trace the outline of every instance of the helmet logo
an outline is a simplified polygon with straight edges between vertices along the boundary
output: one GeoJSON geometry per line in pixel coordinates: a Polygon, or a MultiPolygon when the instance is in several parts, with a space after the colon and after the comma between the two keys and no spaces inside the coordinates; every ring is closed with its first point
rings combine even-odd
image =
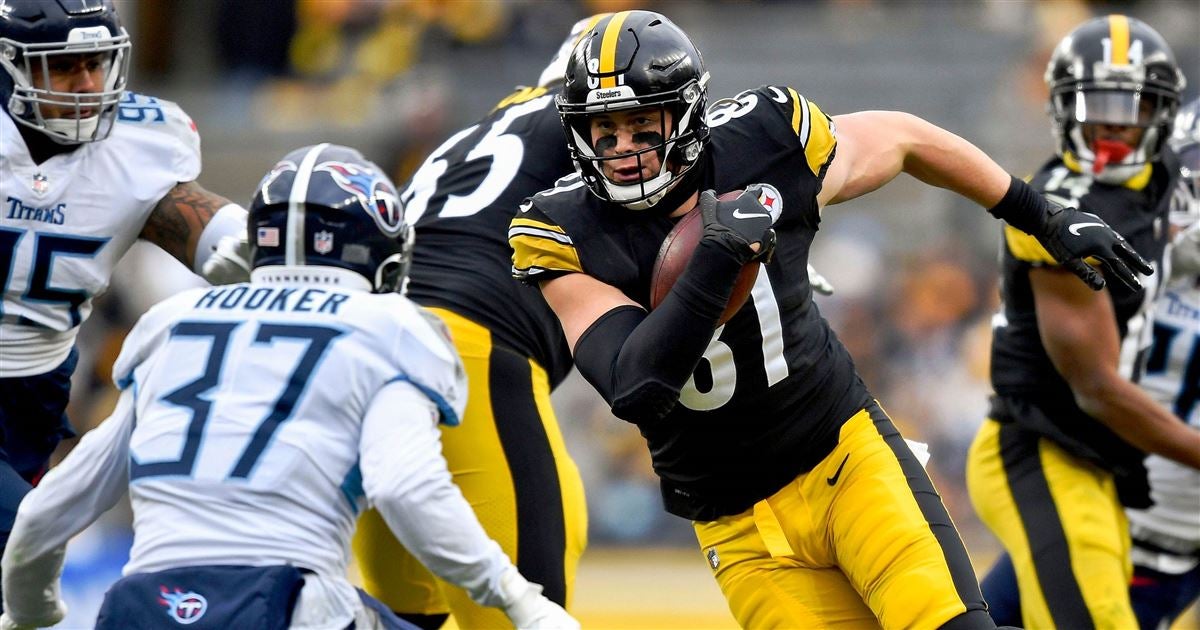
{"type": "Polygon", "coordinates": [[[314,234],[313,248],[316,253],[324,255],[329,253],[333,250],[334,242],[334,235],[331,231],[319,231],[314,234]]]}
{"type": "Polygon", "coordinates": [[[313,172],[327,172],[340,188],[355,195],[363,208],[375,221],[381,230],[392,236],[398,235],[404,227],[403,212],[397,194],[384,177],[379,173],[352,163],[330,161],[317,165],[313,172]]]}
{"type": "Polygon", "coordinates": [[[69,33],[67,39],[67,43],[82,43],[87,42],[100,41],[112,38],[112,34],[106,26],[100,25],[101,26],[73,28],[69,33]]]}

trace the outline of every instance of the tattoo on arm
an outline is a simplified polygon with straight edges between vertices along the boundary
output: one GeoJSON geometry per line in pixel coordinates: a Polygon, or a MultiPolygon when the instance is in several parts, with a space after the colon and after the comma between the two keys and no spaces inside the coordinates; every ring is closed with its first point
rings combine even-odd
{"type": "Polygon", "coordinates": [[[192,268],[199,236],[218,209],[230,203],[228,199],[206,190],[194,181],[178,183],[157,203],[139,237],[155,244],[174,257],[190,269],[192,268]]]}

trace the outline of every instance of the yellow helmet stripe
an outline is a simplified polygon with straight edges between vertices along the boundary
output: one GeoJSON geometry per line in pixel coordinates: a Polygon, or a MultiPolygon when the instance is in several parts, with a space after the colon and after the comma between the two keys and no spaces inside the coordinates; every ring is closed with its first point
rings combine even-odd
{"type": "Polygon", "coordinates": [[[575,38],[573,45],[577,46],[582,39],[595,28],[598,23],[605,18],[612,16],[614,14],[610,12],[608,13],[599,13],[590,17],[588,22],[586,25],[575,38]]]}
{"type": "Polygon", "coordinates": [[[600,88],[612,88],[617,86],[616,77],[611,75],[615,69],[615,58],[617,46],[623,23],[629,14],[629,11],[623,11],[615,14],[606,26],[602,41],[598,72],[601,74],[600,88]],[[603,76],[607,73],[611,76],[603,76]]]}
{"type": "Polygon", "coordinates": [[[1123,15],[1109,15],[1110,34],[1112,47],[1112,55],[1111,64],[1120,66],[1129,65],[1129,57],[1130,35],[1128,18],[1123,15]]]}

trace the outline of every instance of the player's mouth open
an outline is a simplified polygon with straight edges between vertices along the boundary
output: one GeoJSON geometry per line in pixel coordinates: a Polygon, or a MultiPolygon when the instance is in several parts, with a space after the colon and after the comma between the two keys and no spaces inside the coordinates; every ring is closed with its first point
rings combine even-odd
{"type": "Polygon", "coordinates": [[[642,169],[635,165],[630,166],[618,167],[614,169],[612,178],[615,182],[622,183],[628,183],[640,181],[642,178],[642,169]]]}

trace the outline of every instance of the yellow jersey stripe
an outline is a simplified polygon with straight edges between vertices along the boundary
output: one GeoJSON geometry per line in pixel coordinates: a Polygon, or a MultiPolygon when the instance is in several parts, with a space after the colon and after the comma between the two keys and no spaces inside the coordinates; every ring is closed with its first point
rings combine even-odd
{"type": "Polygon", "coordinates": [[[802,120],[806,128],[808,121],[804,117],[804,109],[801,104],[802,99],[794,89],[789,86],[788,91],[792,98],[792,105],[793,109],[792,116],[791,125],[795,134],[802,139],[802,143],[807,135],[807,133],[801,135],[800,128],[802,120]]]}
{"type": "Polygon", "coordinates": [[[606,27],[602,40],[598,71],[601,76],[600,83],[600,88],[611,88],[616,87],[616,76],[611,74],[615,71],[615,57],[623,23],[629,14],[629,10],[615,13],[606,27]]]}
{"type": "Polygon", "coordinates": [[[1021,261],[1053,265],[1059,264],[1036,238],[1011,226],[1006,224],[1004,228],[1004,234],[1007,247],[1014,257],[1021,261]]]}
{"type": "Polygon", "coordinates": [[[527,272],[531,270],[548,270],[574,272],[583,272],[577,251],[572,245],[526,233],[510,235],[509,243],[513,250],[513,269],[519,272],[527,272]]]}
{"type": "Polygon", "coordinates": [[[836,136],[831,126],[831,122],[817,105],[800,97],[805,106],[805,132],[807,136],[804,143],[806,159],[810,168],[814,175],[819,175],[832,158],[837,142],[836,136]]]}
{"type": "Polygon", "coordinates": [[[1111,15],[1109,19],[1111,42],[1111,52],[1112,56],[1111,63],[1114,65],[1122,66],[1130,64],[1129,57],[1130,35],[1128,18],[1123,15],[1111,15]]]}

